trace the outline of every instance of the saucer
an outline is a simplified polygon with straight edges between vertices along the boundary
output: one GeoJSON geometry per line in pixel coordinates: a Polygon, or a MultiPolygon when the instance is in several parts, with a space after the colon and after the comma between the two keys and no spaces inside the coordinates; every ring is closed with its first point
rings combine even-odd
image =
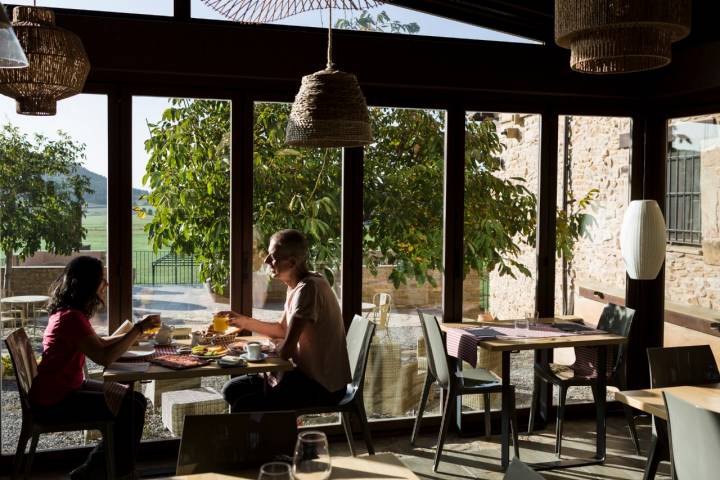
{"type": "Polygon", "coordinates": [[[155,346],[177,346],[177,341],[176,343],[173,339],[169,342],[165,343],[161,343],[156,340],[152,339],[154,340],[150,340],[150,343],[155,346]]]}
{"type": "Polygon", "coordinates": [[[240,355],[240,358],[247,361],[248,362],[252,363],[256,363],[264,361],[268,356],[267,354],[261,352],[261,356],[257,359],[252,359],[248,358],[247,353],[244,353],[240,355]]]}

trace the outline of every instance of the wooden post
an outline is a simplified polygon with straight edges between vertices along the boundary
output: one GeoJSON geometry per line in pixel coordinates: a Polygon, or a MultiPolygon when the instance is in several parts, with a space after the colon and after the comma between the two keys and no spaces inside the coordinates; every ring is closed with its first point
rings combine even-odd
{"type": "Polygon", "coordinates": [[[364,151],[362,147],[343,148],[342,157],[342,200],[341,279],[341,296],[343,319],[347,330],[355,314],[361,314],[362,292],[362,276],[363,272],[362,259],[363,197],[364,160],[364,151]]]}

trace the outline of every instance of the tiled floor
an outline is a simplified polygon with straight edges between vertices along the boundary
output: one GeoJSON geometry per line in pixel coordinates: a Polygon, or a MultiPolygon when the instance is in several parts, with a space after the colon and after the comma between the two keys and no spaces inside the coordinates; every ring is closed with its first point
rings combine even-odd
{"type": "MultiPolygon", "coordinates": [[[[486,479],[503,479],[499,467],[498,436],[489,440],[460,437],[454,434],[449,434],[439,471],[433,473],[432,466],[436,436],[432,434],[421,435],[415,448],[409,446],[409,432],[407,436],[376,438],[375,443],[377,452],[395,452],[404,463],[422,479],[455,480],[486,479]]],[[[615,479],[641,479],[646,458],[636,456],[622,418],[610,418],[608,424],[608,455],[605,465],[541,472],[546,479],[608,480],[615,479]]],[[[594,451],[595,445],[594,422],[590,421],[567,422],[563,445],[564,457],[590,457],[594,451]]],[[[529,437],[521,435],[521,458],[528,462],[553,460],[554,431],[547,430],[529,437]]],[[[639,426],[643,452],[647,452],[650,434],[650,426],[646,421],[639,426]]],[[[333,455],[347,455],[347,445],[342,442],[334,442],[331,447],[333,455]]],[[[35,480],[53,480],[65,478],[61,473],[32,475],[35,480]]],[[[658,480],[669,479],[669,465],[662,463],[658,480]]],[[[361,442],[356,439],[356,446],[362,453],[361,442]]]]}

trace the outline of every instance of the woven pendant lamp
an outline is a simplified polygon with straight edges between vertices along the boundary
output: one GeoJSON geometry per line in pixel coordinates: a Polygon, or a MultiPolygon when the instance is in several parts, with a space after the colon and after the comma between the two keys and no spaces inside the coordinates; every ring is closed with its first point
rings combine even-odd
{"type": "Polygon", "coordinates": [[[690,32],[691,0],[555,0],[555,40],[558,45],[571,50],[570,66],[575,71],[599,74],[626,73],[660,68],[670,63],[672,57],[671,44],[687,36],[690,32]]]}
{"type": "Polygon", "coordinates": [[[28,66],[28,61],[13,30],[6,13],[5,8],[0,2],[0,68],[23,68],[28,66]]]}
{"type": "Polygon", "coordinates": [[[0,69],[0,93],[16,99],[16,109],[19,114],[44,116],[56,114],[56,101],[72,96],[81,92],[90,69],[89,61],[81,41],[77,35],[56,26],[54,14],[51,10],[32,6],[20,6],[14,8],[12,25],[29,61],[29,67],[22,69],[0,69]]]}
{"type": "Polygon", "coordinates": [[[325,69],[303,77],[300,88],[293,103],[286,128],[286,144],[291,146],[306,147],[357,147],[372,144],[372,131],[366,102],[355,75],[337,70],[332,60],[332,3],[330,3],[330,16],[328,28],[328,42],[327,65],[325,69]]]}

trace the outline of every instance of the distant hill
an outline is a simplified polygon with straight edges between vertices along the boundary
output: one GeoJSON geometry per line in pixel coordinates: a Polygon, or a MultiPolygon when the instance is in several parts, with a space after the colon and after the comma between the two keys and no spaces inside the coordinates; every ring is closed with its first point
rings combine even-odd
{"type": "MultiPolygon", "coordinates": [[[[104,176],[91,171],[81,166],[79,173],[90,178],[90,187],[94,192],[91,194],[87,195],[85,199],[87,203],[107,207],[107,178],[104,176]]],[[[140,196],[149,193],[145,190],[133,188],[132,193],[132,199],[133,205],[145,205],[148,203],[144,200],[140,200],[140,196]]]]}

